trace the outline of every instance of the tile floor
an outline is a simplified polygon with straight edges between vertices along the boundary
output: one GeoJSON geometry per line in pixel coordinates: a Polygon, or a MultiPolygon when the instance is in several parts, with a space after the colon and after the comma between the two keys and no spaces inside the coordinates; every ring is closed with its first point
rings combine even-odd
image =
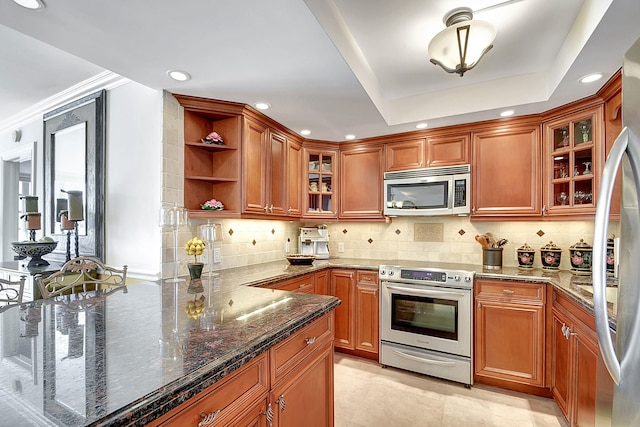
{"type": "Polygon", "coordinates": [[[482,385],[475,385],[470,390],[459,384],[393,368],[383,368],[374,362],[335,352],[335,427],[392,427],[450,426],[461,427],[467,426],[530,427],[566,427],[567,423],[553,400],[482,385]]]}

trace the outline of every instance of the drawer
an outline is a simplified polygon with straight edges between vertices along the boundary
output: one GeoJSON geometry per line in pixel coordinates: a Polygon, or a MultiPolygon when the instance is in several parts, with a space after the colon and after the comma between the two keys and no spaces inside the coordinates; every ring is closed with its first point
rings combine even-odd
{"type": "Polygon", "coordinates": [[[365,284],[378,285],[378,271],[374,271],[358,270],[356,277],[356,284],[365,284]]]}
{"type": "Polygon", "coordinates": [[[271,375],[271,380],[273,384],[293,369],[310,354],[327,342],[333,340],[334,333],[333,316],[333,312],[314,321],[282,342],[275,346],[270,351],[271,375]]]}
{"type": "Polygon", "coordinates": [[[303,292],[310,293],[314,293],[314,280],[313,275],[308,275],[298,277],[294,279],[288,280],[271,285],[268,287],[275,289],[282,290],[303,292]]]}
{"type": "Polygon", "coordinates": [[[151,425],[170,426],[196,426],[204,419],[201,414],[208,415],[218,412],[212,425],[220,425],[225,420],[229,420],[236,417],[262,396],[266,396],[269,389],[268,374],[267,353],[263,353],[233,373],[227,376],[203,392],[184,403],[151,425]]]}
{"type": "Polygon", "coordinates": [[[485,298],[493,300],[511,301],[545,302],[545,283],[537,283],[510,281],[494,280],[476,280],[474,285],[476,298],[481,299],[485,298]]]}

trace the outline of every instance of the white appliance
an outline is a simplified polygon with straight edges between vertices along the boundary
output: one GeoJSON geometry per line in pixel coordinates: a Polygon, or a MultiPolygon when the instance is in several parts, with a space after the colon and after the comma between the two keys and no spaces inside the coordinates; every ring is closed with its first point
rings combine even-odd
{"type": "Polygon", "coordinates": [[[420,216],[443,215],[470,215],[470,165],[427,168],[393,172],[384,172],[384,216],[420,216]]]}
{"type": "Polygon", "coordinates": [[[405,268],[397,266],[379,266],[379,278],[381,283],[380,314],[380,347],[379,360],[382,365],[391,366],[462,383],[468,387],[473,384],[472,365],[472,294],[474,273],[460,270],[446,270],[438,268],[405,268]]]}
{"type": "Polygon", "coordinates": [[[613,394],[599,380],[596,398],[596,426],[640,426],[640,407],[638,400],[640,392],[640,273],[638,258],[640,251],[640,216],[638,191],[640,187],[640,38],[624,55],[622,77],[622,119],[624,127],[611,150],[600,181],[600,194],[597,205],[595,224],[593,252],[593,278],[595,313],[600,352],[605,366],[598,366],[598,378],[609,374],[614,381],[613,394]],[[622,193],[620,218],[619,269],[616,331],[612,331],[609,325],[605,290],[606,282],[606,242],[611,196],[616,175],[620,164],[622,164],[622,193]]]}
{"type": "Polygon", "coordinates": [[[316,227],[300,227],[299,241],[300,253],[304,255],[314,255],[318,259],[329,259],[329,237],[326,225],[320,225],[316,227]]]}

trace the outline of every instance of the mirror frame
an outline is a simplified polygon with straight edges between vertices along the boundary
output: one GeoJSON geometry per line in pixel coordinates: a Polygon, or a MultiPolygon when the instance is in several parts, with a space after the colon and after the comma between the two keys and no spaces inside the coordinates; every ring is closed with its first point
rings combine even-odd
{"type": "MultiPolygon", "coordinates": [[[[50,258],[62,261],[66,261],[66,250],[67,236],[60,231],[56,219],[54,187],[55,167],[55,133],[85,121],[86,129],[85,195],[85,210],[86,234],[79,236],[79,255],[84,256],[91,256],[103,261],[104,253],[104,212],[106,117],[106,90],[101,90],[44,114],[44,214],[43,235],[52,237],[58,244],[55,251],[51,253],[50,258]]],[[[71,236],[71,258],[75,258],[75,237],[71,236]]]]}

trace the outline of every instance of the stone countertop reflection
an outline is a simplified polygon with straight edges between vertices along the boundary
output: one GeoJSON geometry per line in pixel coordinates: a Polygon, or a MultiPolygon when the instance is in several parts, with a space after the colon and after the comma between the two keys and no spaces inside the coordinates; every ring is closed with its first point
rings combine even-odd
{"type": "Polygon", "coordinates": [[[244,286],[231,275],[223,274],[209,278],[205,275],[202,288],[195,292],[189,288],[188,281],[133,284],[108,296],[98,293],[89,293],[87,298],[72,296],[27,303],[0,311],[3,351],[0,361],[0,407],[5,425],[86,426],[144,425],[187,400],[312,321],[333,310],[341,302],[335,297],[290,292],[244,286]],[[187,315],[186,308],[190,301],[202,301],[202,313],[195,319],[187,315]]]}

